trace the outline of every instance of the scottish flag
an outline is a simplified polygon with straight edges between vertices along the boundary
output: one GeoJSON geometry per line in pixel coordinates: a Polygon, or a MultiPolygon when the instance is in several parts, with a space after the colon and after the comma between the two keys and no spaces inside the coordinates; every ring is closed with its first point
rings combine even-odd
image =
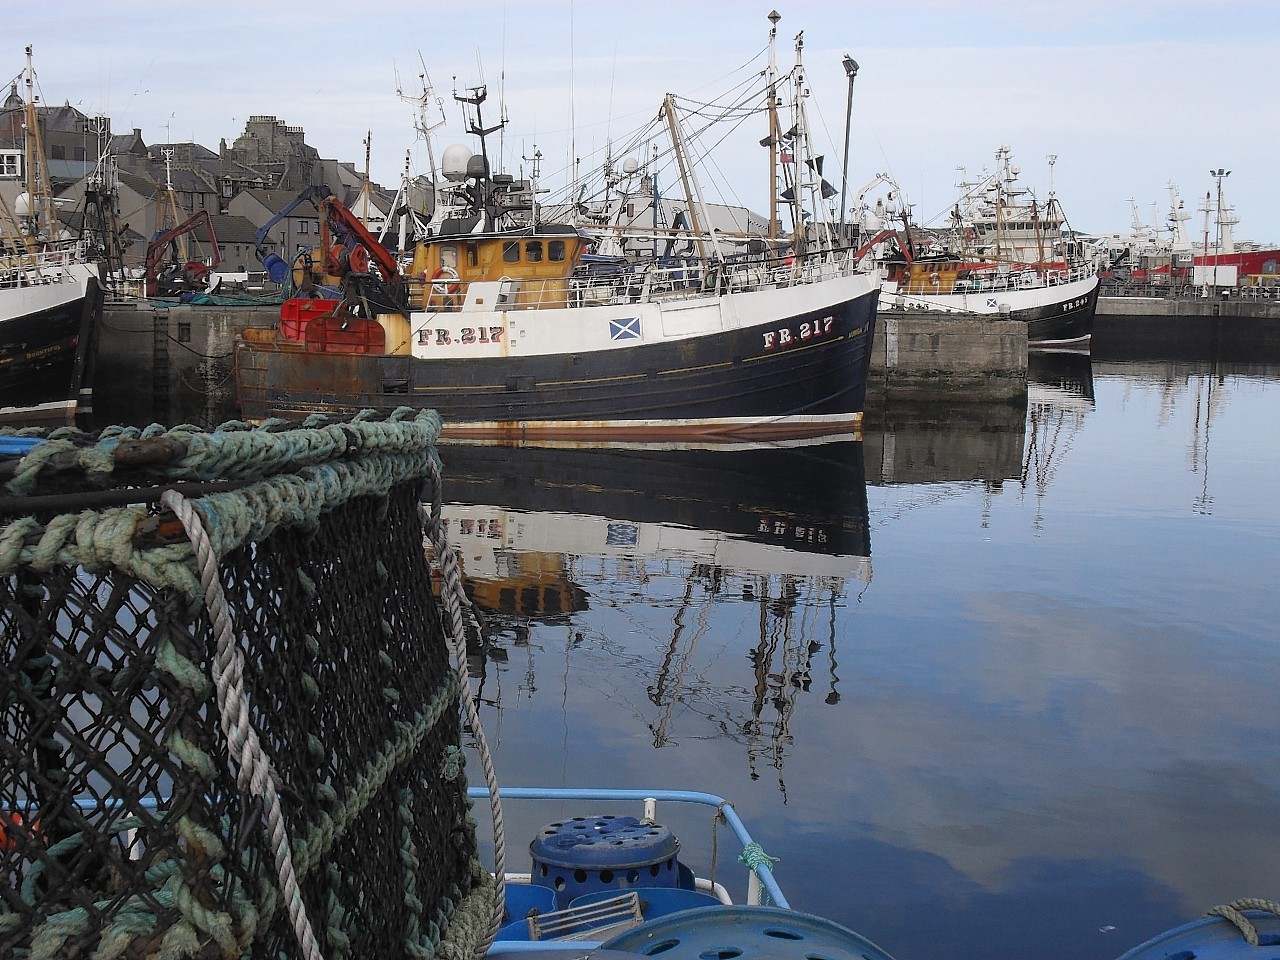
{"type": "Polygon", "coordinates": [[[635,546],[638,542],[638,525],[624,522],[612,522],[608,524],[606,539],[606,546],[635,546]]]}
{"type": "Polygon", "coordinates": [[[612,340],[634,339],[641,338],[640,317],[609,320],[610,336],[612,340]]]}
{"type": "Polygon", "coordinates": [[[998,304],[996,298],[987,298],[987,306],[990,308],[997,308],[998,304]]]}

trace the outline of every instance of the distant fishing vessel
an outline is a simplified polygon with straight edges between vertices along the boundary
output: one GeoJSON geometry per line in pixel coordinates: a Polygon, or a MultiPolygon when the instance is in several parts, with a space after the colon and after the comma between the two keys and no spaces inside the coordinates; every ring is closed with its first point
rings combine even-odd
{"type": "MultiPolygon", "coordinates": [[[[343,224],[334,224],[335,244],[318,255],[344,287],[343,300],[310,312],[296,339],[261,330],[247,330],[237,349],[238,397],[248,418],[408,406],[439,410],[448,437],[509,438],[802,437],[857,429],[862,419],[879,283],[829,240],[742,256],[731,255],[695,225],[691,235],[700,255],[671,266],[655,261],[602,270],[587,256],[590,239],[573,224],[542,221],[533,184],[491,171],[480,112],[487,92],[480,86],[459,98],[474,108],[479,153],[457,144],[443,152],[441,190],[431,232],[415,244],[411,265],[400,275],[378,277],[379,296],[367,295],[371,239],[343,224]]],[[[768,76],[770,130],[781,131],[777,105],[785,89],[790,103],[789,158],[812,157],[805,103],[809,88],[797,43],[795,66],[781,78],[768,76]]],[[[691,196],[698,191],[691,157],[669,97],[664,108],[691,196]]],[[[815,191],[819,174],[791,160],[797,196],[815,191]]],[[[285,319],[293,323],[299,311],[286,302],[285,319]]]]}
{"type": "Polygon", "coordinates": [[[26,47],[25,98],[12,93],[5,110],[22,116],[21,146],[25,157],[25,188],[12,207],[0,197],[0,421],[70,420],[80,402],[88,348],[103,305],[98,269],[84,241],[67,237],[58,219],[44,153],[34,93],[35,77],[31,46],[26,47]]]}
{"type": "Polygon", "coordinates": [[[867,255],[884,280],[879,307],[881,312],[923,310],[1026,322],[1030,348],[1088,347],[1098,295],[1096,262],[1068,237],[1069,229],[1055,196],[1042,209],[1017,182],[1019,168],[1011,163],[1007,146],[997,151],[997,172],[972,183],[962,181],[963,197],[953,211],[951,228],[948,232],[921,231],[910,224],[900,187],[886,174],[879,174],[859,196],[859,229],[866,239],[858,255],[867,255]],[[872,207],[863,200],[868,190],[882,183],[890,192],[872,207]]]}

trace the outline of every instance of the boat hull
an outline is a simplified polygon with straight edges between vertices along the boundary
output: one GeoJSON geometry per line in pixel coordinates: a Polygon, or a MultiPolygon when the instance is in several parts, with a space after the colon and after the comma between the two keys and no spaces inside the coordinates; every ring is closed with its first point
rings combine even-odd
{"type": "MultiPolygon", "coordinates": [[[[809,289],[726,296],[715,312],[719,329],[682,331],[676,336],[658,336],[650,330],[674,331],[676,311],[671,309],[643,327],[647,338],[599,348],[583,334],[583,348],[521,353],[516,345],[546,338],[514,335],[540,311],[463,315],[424,321],[413,315],[418,335],[444,339],[429,323],[463,318],[476,329],[487,330],[486,317],[503,324],[512,335],[476,355],[396,356],[324,353],[257,331],[247,332],[237,347],[237,389],[242,415],[249,419],[351,413],[367,408],[432,408],[442,414],[445,436],[512,439],[598,437],[643,439],[683,436],[747,436],[757,438],[820,436],[860,426],[876,317],[877,286],[865,277],[832,280],[826,299],[809,289]],[[778,308],[789,302],[800,306],[794,313],[778,308]],[[752,318],[755,322],[726,322],[725,317],[752,318]]],[[[573,310],[561,310],[564,323],[577,322],[573,310]]]]}
{"type": "MultiPolygon", "coordinates": [[[[592,445],[580,443],[541,446],[473,443],[442,444],[439,450],[446,479],[445,493],[451,502],[489,504],[498,509],[548,514],[556,518],[557,537],[570,538],[575,518],[604,517],[612,521],[678,527],[725,552],[759,556],[775,550],[778,566],[766,572],[810,571],[805,559],[871,557],[863,444],[846,436],[838,440],[767,444],[682,445],[678,444],[592,445]]],[[[580,555],[614,545],[627,550],[625,529],[609,529],[609,536],[572,544],[565,552],[580,555]]],[[[857,576],[862,566],[845,562],[815,567],[831,575],[857,576]]],[[[552,550],[548,542],[536,549],[552,550]]]]}
{"type": "Polygon", "coordinates": [[[85,265],[56,282],[0,288],[0,422],[66,421],[73,417],[86,384],[84,378],[92,331],[101,315],[103,297],[91,265],[85,265]]]}

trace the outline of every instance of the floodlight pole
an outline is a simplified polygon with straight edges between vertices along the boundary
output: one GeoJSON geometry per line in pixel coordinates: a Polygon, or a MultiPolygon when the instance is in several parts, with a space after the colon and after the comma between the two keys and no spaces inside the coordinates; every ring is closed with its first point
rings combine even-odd
{"type": "Polygon", "coordinates": [[[842,179],[839,230],[840,244],[845,243],[846,200],[848,177],[848,164],[850,141],[852,104],[854,83],[859,67],[858,63],[846,54],[842,61],[848,80],[846,123],[842,169],[842,179]]]}

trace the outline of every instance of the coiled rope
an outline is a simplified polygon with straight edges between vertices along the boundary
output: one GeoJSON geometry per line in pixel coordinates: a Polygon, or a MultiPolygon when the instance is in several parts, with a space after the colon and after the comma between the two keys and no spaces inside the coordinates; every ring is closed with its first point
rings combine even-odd
{"type": "Polygon", "coordinates": [[[206,605],[214,628],[217,646],[214,667],[220,722],[228,743],[229,755],[236,768],[237,783],[242,791],[261,799],[268,822],[268,830],[279,882],[294,933],[306,960],[324,960],[306,911],[292,858],[292,846],[280,802],[278,776],[249,720],[250,708],[243,678],[244,664],[243,655],[235,638],[217,566],[217,559],[202,520],[187,499],[174,491],[166,491],[160,499],[180,520],[194,548],[206,605]]]}
{"type": "MultiPolygon", "coordinates": [[[[1280,915],[1280,902],[1258,898],[1241,898],[1231,903],[1217,906],[1207,911],[1207,916],[1220,916],[1235,925],[1249,945],[1256,947],[1260,945],[1260,939],[1256,928],[1250,919],[1241,912],[1250,909],[1280,915]]],[[[1273,937],[1270,942],[1274,944],[1277,941],[1273,937]]]]}
{"type": "Polygon", "coordinates": [[[491,754],[476,705],[471,695],[465,643],[463,612],[470,609],[470,602],[465,594],[456,555],[449,545],[441,517],[442,493],[442,479],[439,465],[434,457],[429,460],[433,488],[431,505],[421,504],[419,508],[427,529],[443,579],[441,601],[447,615],[445,634],[455,666],[464,710],[473,732],[489,796],[494,840],[495,901],[486,938],[476,947],[475,958],[483,957],[496,938],[503,920],[505,899],[505,833],[499,788],[491,754]]]}

